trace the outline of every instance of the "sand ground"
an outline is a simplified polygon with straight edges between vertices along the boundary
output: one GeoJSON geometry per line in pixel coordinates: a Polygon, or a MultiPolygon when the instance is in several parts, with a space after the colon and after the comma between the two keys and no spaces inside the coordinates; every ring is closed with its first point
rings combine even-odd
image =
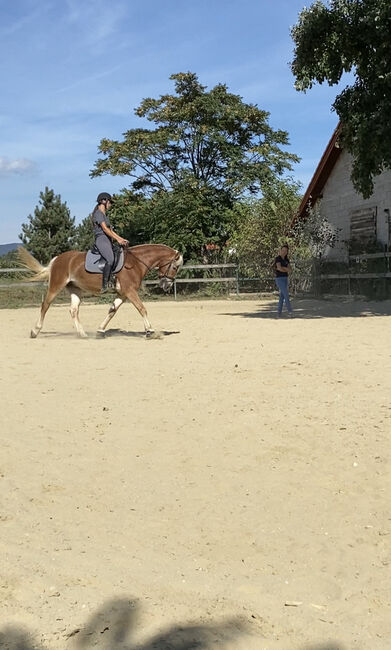
{"type": "Polygon", "coordinates": [[[82,306],[81,319],[91,338],[77,340],[66,306],[51,307],[39,338],[32,340],[27,335],[37,316],[37,309],[0,310],[1,337],[0,570],[0,645],[18,650],[103,648],[109,650],[188,650],[195,648],[230,650],[387,650],[391,647],[391,509],[390,505],[391,365],[391,302],[368,303],[342,300],[325,302],[296,301],[296,318],[276,320],[268,301],[153,302],[146,305],[153,325],[162,332],[159,339],[144,340],[141,319],[132,306],[122,306],[105,341],[92,336],[108,308],[96,305],[82,306]]]}

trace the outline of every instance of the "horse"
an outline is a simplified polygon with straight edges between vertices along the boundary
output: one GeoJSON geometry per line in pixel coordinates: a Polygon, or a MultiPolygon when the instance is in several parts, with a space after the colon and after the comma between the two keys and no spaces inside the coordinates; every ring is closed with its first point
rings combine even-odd
{"type": "MultiPolygon", "coordinates": [[[[99,295],[101,289],[102,277],[100,273],[90,273],[85,270],[86,253],[74,250],[62,253],[52,259],[47,266],[43,266],[24,247],[18,247],[18,253],[22,266],[34,272],[34,276],[28,278],[29,282],[48,281],[48,288],[42,303],[39,318],[30,333],[31,338],[36,338],[41,330],[46,312],[56,296],[62,289],[67,288],[71,298],[70,312],[79,338],[86,338],[87,336],[79,320],[79,308],[83,291],[99,295]]],[[[128,300],[135,306],[143,319],[146,338],[150,337],[154,332],[148,319],[146,309],[138,295],[138,291],[147,272],[153,269],[158,269],[160,286],[166,293],[170,290],[177,273],[183,264],[183,257],[179,251],[162,244],[144,244],[124,249],[124,264],[122,268],[115,276],[115,291],[117,296],[113,301],[105,319],[97,330],[97,337],[104,337],[106,327],[118,310],[122,303],[128,300]]]]}

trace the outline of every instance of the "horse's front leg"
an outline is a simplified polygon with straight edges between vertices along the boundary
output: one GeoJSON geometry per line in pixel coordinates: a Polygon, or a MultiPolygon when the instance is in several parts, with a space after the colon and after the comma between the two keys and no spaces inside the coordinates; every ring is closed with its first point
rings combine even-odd
{"type": "Polygon", "coordinates": [[[88,338],[79,319],[79,309],[81,301],[81,291],[74,287],[68,288],[71,299],[70,313],[76,329],[77,333],[80,338],[88,338]]]}
{"type": "Polygon", "coordinates": [[[129,300],[135,307],[143,318],[145,333],[147,337],[151,336],[154,332],[154,331],[148,319],[147,315],[147,311],[145,307],[139,297],[137,293],[134,289],[127,289],[126,296],[129,300]]]}
{"type": "Polygon", "coordinates": [[[106,317],[100,326],[97,331],[97,337],[104,337],[106,328],[108,324],[114,316],[118,310],[121,305],[124,301],[122,298],[117,297],[110,306],[109,311],[106,317]]]}

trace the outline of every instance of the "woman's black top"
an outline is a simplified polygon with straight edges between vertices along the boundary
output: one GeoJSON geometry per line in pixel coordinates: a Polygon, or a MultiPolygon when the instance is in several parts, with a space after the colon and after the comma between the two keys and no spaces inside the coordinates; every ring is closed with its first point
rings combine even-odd
{"type": "Polygon", "coordinates": [[[276,257],[275,262],[275,269],[276,277],[286,277],[289,275],[286,273],[282,272],[277,269],[277,263],[280,263],[281,267],[285,268],[288,267],[289,263],[290,263],[288,257],[283,258],[283,257],[279,255],[279,256],[276,257]]]}

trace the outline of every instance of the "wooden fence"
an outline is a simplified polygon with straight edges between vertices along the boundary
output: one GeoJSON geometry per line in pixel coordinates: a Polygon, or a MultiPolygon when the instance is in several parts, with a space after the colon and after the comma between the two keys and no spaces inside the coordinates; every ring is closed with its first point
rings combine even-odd
{"type": "MultiPolygon", "coordinates": [[[[184,265],[178,273],[179,277],[175,277],[173,285],[174,296],[175,300],[177,296],[177,284],[214,283],[230,283],[235,286],[236,294],[239,294],[239,268],[237,264],[205,264],[203,265],[184,265]],[[209,271],[217,269],[230,269],[230,276],[197,277],[199,278],[192,277],[186,278],[180,276],[185,272],[196,270],[202,272],[209,271]]],[[[32,286],[31,282],[23,282],[19,281],[10,283],[0,283],[0,288],[5,288],[27,286],[32,286]]],[[[0,274],[5,273],[11,274],[14,273],[30,273],[29,269],[17,268],[0,268],[0,274]]],[[[159,279],[144,280],[142,285],[159,285],[159,279]]],[[[35,285],[46,284],[42,282],[35,283],[35,285]]]]}
{"type": "Polygon", "coordinates": [[[334,273],[321,273],[317,276],[320,281],[325,280],[346,281],[348,293],[351,294],[351,280],[377,280],[391,278],[391,252],[379,252],[377,253],[355,254],[349,255],[348,260],[348,269],[346,272],[334,273]],[[377,260],[384,260],[384,267],[388,270],[380,271],[367,272],[365,271],[357,271],[352,268],[355,262],[357,264],[367,261],[374,261],[377,260]]]}
{"type": "MultiPolygon", "coordinates": [[[[337,273],[317,273],[315,266],[308,260],[302,268],[298,262],[290,284],[292,293],[321,295],[321,281],[343,281],[347,283],[347,293],[351,292],[350,281],[361,280],[391,279],[391,252],[384,253],[372,253],[349,256],[349,265],[369,260],[384,260],[387,270],[374,272],[358,272],[350,268],[345,272],[337,273]]],[[[253,286],[259,285],[256,292],[263,292],[262,286],[267,287],[266,292],[275,291],[274,278],[251,278],[241,277],[239,265],[234,263],[216,264],[183,265],[173,283],[174,298],[177,299],[177,290],[179,285],[192,284],[222,283],[233,286],[237,295],[239,295],[241,286],[251,282],[253,286]],[[227,276],[222,274],[216,275],[215,271],[228,272],[227,276]],[[193,277],[182,277],[190,272],[193,277]],[[199,273],[201,277],[194,277],[194,272],[199,273]],[[213,274],[208,276],[208,272],[213,274]]],[[[0,274],[12,274],[29,273],[28,269],[18,268],[0,268],[0,274]]],[[[0,283],[0,289],[14,287],[33,286],[28,282],[19,281],[9,283],[0,283]]],[[[157,286],[160,281],[157,279],[144,280],[143,285],[157,286]]],[[[37,285],[45,283],[34,283],[37,285]]]]}
{"type": "MultiPolygon", "coordinates": [[[[175,277],[173,285],[174,297],[176,300],[177,294],[177,284],[213,283],[220,282],[225,283],[229,282],[235,285],[237,296],[239,293],[239,268],[237,264],[214,264],[192,265],[184,265],[178,273],[179,277],[184,272],[191,270],[199,270],[202,272],[209,270],[220,269],[230,269],[233,274],[227,277],[216,276],[210,277],[189,278],[175,277]]],[[[159,280],[148,280],[144,281],[145,285],[159,284],[159,280]]]]}

